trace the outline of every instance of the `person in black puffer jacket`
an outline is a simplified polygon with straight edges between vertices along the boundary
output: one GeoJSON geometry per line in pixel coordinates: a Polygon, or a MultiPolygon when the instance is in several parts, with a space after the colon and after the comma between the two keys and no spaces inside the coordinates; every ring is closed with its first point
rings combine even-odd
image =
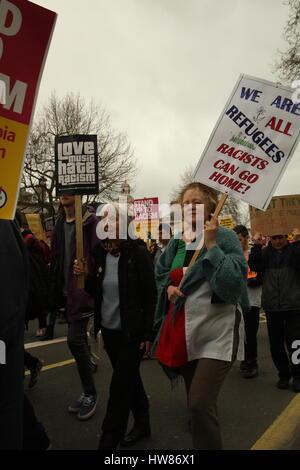
{"type": "MultiPolygon", "coordinates": [[[[118,213],[116,219],[107,224],[106,240],[95,247],[93,253],[95,264],[93,272],[87,273],[86,290],[95,298],[95,334],[101,329],[104,346],[113,367],[113,374],[110,386],[110,394],[105,417],[102,426],[103,433],[99,445],[99,450],[114,450],[120,442],[124,446],[131,446],[140,439],[150,435],[149,406],[148,401],[139,372],[140,363],[144,353],[149,353],[153,336],[153,318],[156,302],[156,290],[153,265],[151,257],[144,242],[140,240],[119,240],[119,221],[124,221],[128,217],[118,213]],[[134,417],[134,428],[125,436],[130,409],[134,417]]],[[[75,262],[74,269],[75,275],[83,272],[75,262]]]]}

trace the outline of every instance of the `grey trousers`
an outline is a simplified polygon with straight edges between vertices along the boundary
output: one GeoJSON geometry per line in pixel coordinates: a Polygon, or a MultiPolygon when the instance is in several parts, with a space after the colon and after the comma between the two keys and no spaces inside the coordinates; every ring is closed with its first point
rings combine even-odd
{"type": "Polygon", "coordinates": [[[182,367],[181,372],[185,382],[188,393],[188,407],[190,415],[192,432],[193,448],[199,450],[220,450],[223,448],[217,410],[217,401],[219,392],[227,374],[231,367],[232,363],[213,359],[199,359],[199,360],[191,362],[182,367]]]}
{"type": "Polygon", "coordinates": [[[86,395],[95,395],[96,393],[90,360],[90,353],[88,345],[87,332],[87,326],[89,318],[76,321],[69,324],[68,335],[68,345],[70,350],[76,361],[77,366],[82,385],[83,390],[86,395]]]}
{"type": "Polygon", "coordinates": [[[192,437],[194,449],[201,450],[222,450],[223,446],[222,441],[217,409],[217,402],[220,390],[229,371],[236,358],[239,340],[239,327],[241,316],[237,310],[234,332],[232,362],[206,358],[202,358],[188,363],[180,368],[180,372],[184,379],[187,392],[187,400],[191,421],[192,437]]]}

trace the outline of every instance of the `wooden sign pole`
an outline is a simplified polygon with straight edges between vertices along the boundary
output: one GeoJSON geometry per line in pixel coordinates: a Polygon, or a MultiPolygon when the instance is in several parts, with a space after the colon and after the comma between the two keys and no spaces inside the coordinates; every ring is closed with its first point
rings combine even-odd
{"type": "MultiPolygon", "coordinates": [[[[75,221],[76,227],[76,258],[78,262],[79,266],[83,267],[82,266],[82,261],[81,261],[84,255],[83,252],[83,240],[82,217],[82,200],[80,195],[75,195],[75,217],[76,223],[75,221]]],[[[77,277],[77,287],[83,289],[85,284],[84,274],[77,277]]]]}
{"type": "Polygon", "coordinates": [[[221,198],[213,215],[217,217],[218,217],[228,197],[228,194],[226,193],[224,193],[221,198]]]}
{"type": "MultiPolygon", "coordinates": [[[[204,244],[204,237],[202,237],[194,254],[191,260],[187,270],[185,274],[186,276],[187,271],[191,268],[196,261],[204,244]]],[[[218,217],[227,199],[228,195],[227,193],[224,193],[221,198],[213,215],[216,217],[218,217]]],[[[183,282],[184,278],[184,277],[183,277],[179,285],[179,290],[183,282]]]]}

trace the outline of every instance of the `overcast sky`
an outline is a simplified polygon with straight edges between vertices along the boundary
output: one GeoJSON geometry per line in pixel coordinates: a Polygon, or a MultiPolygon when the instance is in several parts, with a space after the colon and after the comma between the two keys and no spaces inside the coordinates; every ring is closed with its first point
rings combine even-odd
{"type": "MultiPolygon", "coordinates": [[[[98,103],[103,105],[111,117],[113,126],[118,130],[126,132],[135,152],[140,169],[133,194],[136,198],[158,196],[161,202],[168,202],[170,192],[180,182],[180,176],[189,165],[196,165],[212,130],[241,72],[272,81],[279,81],[273,70],[278,50],[284,50],[283,30],[289,11],[283,0],[85,0],[35,0],[35,2],[58,13],[58,19],[43,76],[37,106],[43,104],[54,89],[60,97],[69,91],[78,92],[88,101],[92,98],[98,103]]],[[[299,193],[300,150],[299,146],[275,194],[279,195],[299,193]]]]}

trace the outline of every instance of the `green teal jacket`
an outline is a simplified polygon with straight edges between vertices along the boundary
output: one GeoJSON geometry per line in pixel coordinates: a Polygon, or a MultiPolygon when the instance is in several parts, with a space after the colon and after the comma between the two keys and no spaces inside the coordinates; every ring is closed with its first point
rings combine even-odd
{"type": "MultiPolygon", "coordinates": [[[[181,290],[185,297],[178,297],[175,302],[174,315],[184,305],[186,297],[194,292],[200,287],[203,282],[207,281],[213,292],[222,301],[227,304],[238,304],[242,307],[243,311],[247,311],[250,307],[247,290],[247,279],[248,267],[236,233],[232,230],[219,226],[216,240],[217,244],[209,250],[203,247],[197,260],[193,266],[187,272],[182,285],[181,290]]],[[[158,300],[155,313],[154,322],[155,328],[158,333],[154,344],[154,348],[158,341],[162,325],[168,310],[167,288],[170,283],[170,278],[169,276],[172,263],[177,251],[179,240],[173,238],[157,262],[155,271],[158,294],[158,300]]]]}

